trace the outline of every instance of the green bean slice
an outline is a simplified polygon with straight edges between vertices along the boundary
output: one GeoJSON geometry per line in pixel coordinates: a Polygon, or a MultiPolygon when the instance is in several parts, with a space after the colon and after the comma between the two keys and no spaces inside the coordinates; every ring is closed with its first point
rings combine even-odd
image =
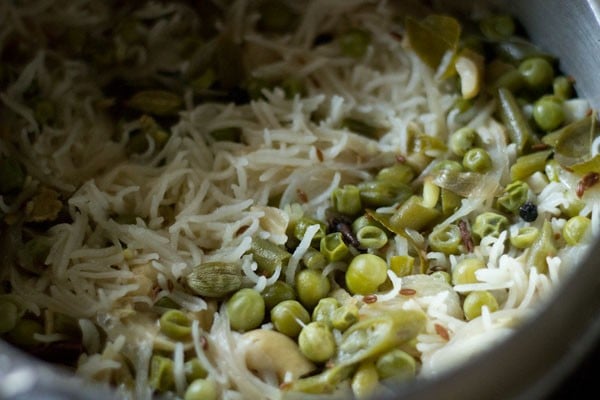
{"type": "Polygon", "coordinates": [[[174,388],[173,360],[159,355],[153,355],[150,362],[150,369],[148,382],[151,387],[161,392],[165,392],[174,388]]]}
{"type": "Polygon", "coordinates": [[[531,129],[527,120],[523,114],[521,109],[517,101],[513,95],[508,89],[502,87],[499,88],[497,93],[499,106],[499,113],[502,121],[506,127],[509,136],[512,143],[516,144],[517,148],[518,154],[522,154],[526,144],[533,136],[531,129]]]}
{"type": "Polygon", "coordinates": [[[327,235],[321,239],[320,244],[320,252],[324,255],[328,262],[332,262],[344,260],[350,253],[349,249],[344,241],[341,232],[334,232],[327,235]]]}
{"type": "Polygon", "coordinates": [[[435,228],[428,237],[429,245],[433,251],[441,252],[447,254],[457,254],[460,252],[460,248],[462,241],[461,233],[459,227],[453,224],[449,224],[441,228],[435,228]]]}
{"type": "Polygon", "coordinates": [[[554,239],[554,235],[551,224],[548,220],[545,220],[542,228],[540,234],[530,248],[527,254],[527,264],[536,268],[539,273],[546,273],[548,269],[547,260],[546,262],[547,257],[555,255],[557,250],[554,239]]]}
{"type": "Polygon", "coordinates": [[[183,340],[191,338],[191,321],[186,314],[179,310],[169,310],[161,316],[159,320],[160,324],[161,332],[167,336],[175,340],[183,340]]]}
{"type": "Polygon", "coordinates": [[[344,332],[335,361],[335,365],[342,366],[352,365],[385,352],[413,338],[424,329],[427,317],[422,311],[412,310],[393,310],[381,316],[370,317],[356,323],[344,332]]]}
{"type": "Polygon", "coordinates": [[[361,247],[369,249],[380,249],[386,245],[388,241],[388,237],[384,230],[375,226],[365,226],[359,230],[356,234],[357,239],[361,246],[361,247]]]}

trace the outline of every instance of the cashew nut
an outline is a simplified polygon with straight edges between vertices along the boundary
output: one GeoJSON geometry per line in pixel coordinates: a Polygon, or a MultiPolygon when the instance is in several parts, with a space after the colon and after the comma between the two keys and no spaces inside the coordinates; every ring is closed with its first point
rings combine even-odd
{"type": "Polygon", "coordinates": [[[455,63],[455,69],[460,77],[461,85],[461,91],[463,98],[468,99],[475,97],[479,93],[483,77],[483,60],[482,56],[472,51],[466,50],[465,49],[457,59],[455,63]]]}
{"type": "Polygon", "coordinates": [[[306,358],[300,351],[297,344],[287,336],[276,331],[261,329],[256,329],[243,334],[240,343],[242,351],[245,351],[245,360],[248,368],[259,373],[271,374],[275,373],[281,382],[288,380],[295,380],[315,370],[315,365],[306,358]]]}
{"type": "Polygon", "coordinates": [[[254,206],[250,208],[253,211],[261,211],[265,214],[259,219],[260,227],[271,234],[270,240],[277,244],[284,244],[287,239],[286,232],[289,221],[289,215],[282,210],[275,207],[261,206],[254,206]]]}

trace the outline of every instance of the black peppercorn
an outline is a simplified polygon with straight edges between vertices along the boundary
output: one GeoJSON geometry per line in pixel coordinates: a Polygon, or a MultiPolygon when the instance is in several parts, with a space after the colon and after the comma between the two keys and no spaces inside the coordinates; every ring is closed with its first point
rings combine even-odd
{"type": "Polygon", "coordinates": [[[536,220],[538,216],[537,206],[531,202],[525,202],[524,204],[519,207],[519,214],[522,219],[527,222],[532,222],[536,220]]]}

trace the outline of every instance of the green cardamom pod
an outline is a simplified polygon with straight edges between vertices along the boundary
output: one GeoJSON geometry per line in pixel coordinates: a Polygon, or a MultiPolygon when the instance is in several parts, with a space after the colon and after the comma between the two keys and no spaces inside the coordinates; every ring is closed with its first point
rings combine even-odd
{"type": "Polygon", "coordinates": [[[209,297],[221,297],[239,289],[242,283],[242,273],[239,265],[220,262],[208,262],[195,267],[186,277],[187,284],[192,291],[200,296],[209,297]]]}

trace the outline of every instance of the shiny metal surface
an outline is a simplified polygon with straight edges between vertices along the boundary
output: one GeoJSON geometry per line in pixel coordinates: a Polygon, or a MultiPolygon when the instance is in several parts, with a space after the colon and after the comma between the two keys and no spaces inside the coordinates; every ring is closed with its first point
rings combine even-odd
{"type": "MultiPolygon", "coordinates": [[[[399,387],[389,399],[418,400],[434,399],[487,400],[500,399],[527,400],[544,399],[553,393],[592,349],[600,343],[600,242],[581,265],[563,285],[546,308],[505,342],[466,364],[448,372],[432,381],[415,382],[406,387],[399,387]]],[[[561,69],[576,79],[576,88],[580,96],[588,98],[595,109],[600,107],[600,0],[505,0],[493,2],[518,17],[535,43],[559,57],[561,69]]]]}
{"type": "MultiPolygon", "coordinates": [[[[600,339],[600,264],[600,242],[596,247],[585,261],[563,286],[546,308],[499,347],[495,348],[431,381],[417,381],[394,389],[393,399],[458,399],[463,400],[478,399],[542,399],[555,389],[600,339]]],[[[598,71],[600,64],[600,0],[501,0],[495,2],[519,18],[535,43],[559,56],[561,69],[576,79],[576,88],[581,96],[588,98],[595,108],[600,108],[600,75],[598,71]]],[[[82,381],[66,372],[38,362],[0,341],[0,399],[112,399],[116,396],[107,390],[82,381]]]]}

